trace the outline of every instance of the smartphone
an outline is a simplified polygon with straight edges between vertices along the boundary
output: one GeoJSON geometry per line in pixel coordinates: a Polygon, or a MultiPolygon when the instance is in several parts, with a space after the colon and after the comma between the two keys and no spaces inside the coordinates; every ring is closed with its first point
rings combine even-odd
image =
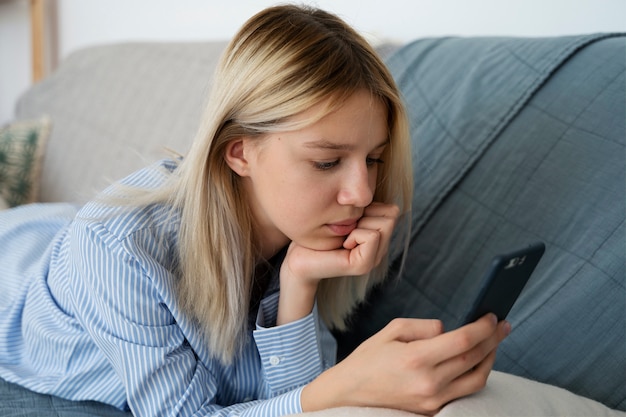
{"type": "Polygon", "coordinates": [[[539,262],[545,250],[545,243],[537,242],[527,247],[510,253],[498,255],[494,257],[488,270],[483,279],[480,292],[476,300],[465,317],[463,324],[470,323],[489,313],[494,313],[500,321],[505,319],[539,262]]]}

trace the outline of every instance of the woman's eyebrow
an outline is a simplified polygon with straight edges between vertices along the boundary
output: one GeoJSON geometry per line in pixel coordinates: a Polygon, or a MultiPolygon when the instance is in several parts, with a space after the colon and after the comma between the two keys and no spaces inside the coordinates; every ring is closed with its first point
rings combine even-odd
{"type": "MultiPolygon", "coordinates": [[[[304,147],[311,148],[323,149],[334,150],[350,150],[354,149],[354,145],[350,144],[346,144],[336,143],[323,139],[319,140],[309,141],[304,143],[304,147]]],[[[372,149],[377,149],[385,146],[389,143],[389,139],[385,138],[376,146],[372,149]]]]}

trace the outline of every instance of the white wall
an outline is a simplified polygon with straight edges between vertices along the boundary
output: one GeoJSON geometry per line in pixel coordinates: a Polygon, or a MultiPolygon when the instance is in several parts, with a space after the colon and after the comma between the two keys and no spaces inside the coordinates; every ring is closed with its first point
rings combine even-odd
{"type": "MultiPolygon", "coordinates": [[[[420,37],[450,35],[474,36],[479,35],[546,36],[595,32],[626,31],[626,0],[327,0],[301,0],[338,14],[374,41],[392,40],[407,41],[420,37]]],[[[134,40],[200,40],[229,38],[248,17],[265,7],[275,4],[280,0],[57,0],[58,54],[61,60],[77,49],[94,44],[134,40]]],[[[0,125],[13,118],[13,107],[18,94],[30,86],[30,37],[28,25],[28,0],[2,0],[0,4],[0,125]]]]}
{"type": "Polygon", "coordinates": [[[31,69],[30,44],[30,28],[28,24],[28,0],[18,1],[0,1],[0,126],[12,119],[14,104],[17,96],[29,86],[32,78],[31,69]]]}

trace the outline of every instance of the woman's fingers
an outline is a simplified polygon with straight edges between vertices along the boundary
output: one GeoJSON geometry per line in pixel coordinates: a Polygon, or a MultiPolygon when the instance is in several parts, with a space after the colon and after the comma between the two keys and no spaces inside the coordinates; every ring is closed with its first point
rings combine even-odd
{"type": "Polygon", "coordinates": [[[499,343],[508,333],[504,328],[509,323],[500,323],[494,333],[484,340],[467,351],[439,363],[438,370],[442,378],[446,381],[452,381],[456,379],[461,375],[481,369],[485,362],[489,363],[487,359],[496,350],[499,343]]]}
{"type": "Polygon", "coordinates": [[[447,389],[441,392],[439,400],[442,405],[461,397],[466,396],[479,391],[485,387],[489,375],[495,362],[496,356],[496,349],[494,349],[478,364],[470,370],[464,373],[449,383],[447,389]]]}
{"type": "Polygon", "coordinates": [[[382,236],[378,230],[362,229],[355,229],[348,237],[344,243],[344,247],[349,250],[348,265],[345,265],[345,271],[342,275],[362,275],[367,273],[377,265],[378,259],[378,253],[380,249],[382,236]]]}
{"type": "MultiPolygon", "coordinates": [[[[380,234],[379,243],[374,261],[375,266],[379,264],[388,251],[390,240],[400,212],[399,208],[395,205],[386,204],[374,202],[364,210],[363,216],[359,221],[356,230],[375,230],[380,234]]],[[[346,241],[350,246],[350,235],[346,241]]],[[[345,243],[343,247],[348,247],[345,243]]]]}
{"type": "MultiPolygon", "coordinates": [[[[424,344],[424,346],[416,346],[422,355],[426,356],[431,363],[441,363],[452,358],[465,354],[482,342],[494,334],[497,326],[497,320],[494,314],[488,314],[475,322],[441,335],[437,340],[432,343],[424,344]]],[[[415,344],[421,344],[418,340],[415,344]]]]}
{"type": "Polygon", "coordinates": [[[443,326],[439,320],[395,319],[379,332],[364,342],[334,369],[342,374],[342,387],[348,390],[340,396],[350,404],[398,408],[420,413],[433,414],[447,403],[457,398],[472,394],[483,388],[494,362],[497,345],[504,336],[507,327],[503,322],[496,326],[490,317],[485,317],[470,325],[448,333],[443,333],[443,326]]]}
{"type": "Polygon", "coordinates": [[[455,398],[473,393],[482,389],[495,360],[495,353],[498,345],[508,334],[511,326],[505,322],[494,325],[494,318],[487,315],[476,322],[455,331],[443,334],[435,338],[414,343],[416,350],[422,354],[420,363],[430,363],[432,368],[428,375],[427,386],[433,394],[431,399],[436,403],[441,400],[442,404],[455,398]]]}
{"type": "Polygon", "coordinates": [[[407,343],[412,342],[417,340],[428,339],[441,335],[444,331],[442,322],[439,320],[417,319],[410,319],[398,318],[393,320],[378,333],[373,337],[380,337],[390,341],[398,341],[407,343]]]}
{"type": "Polygon", "coordinates": [[[475,393],[482,389],[485,385],[494,363],[498,344],[507,336],[511,328],[508,323],[502,322],[494,326],[492,317],[486,316],[466,328],[463,332],[457,332],[462,335],[458,337],[451,332],[425,341],[422,345],[440,346],[441,351],[448,352],[440,356],[435,355],[430,358],[443,359],[434,366],[422,382],[425,389],[422,401],[422,407],[427,410],[436,410],[447,403],[455,399],[475,393]],[[448,344],[447,349],[439,343],[448,344]],[[462,333],[472,333],[471,335],[462,333]]]}
{"type": "Polygon", "coordinates": [[[436,412],[447,403],[457,399],[477,392],[484,388],[496,358],[496,350],[494,349],[477,366],[459,376],[455,379],[447,383],[433,384],[436,387],[441,387],[431,396],[426,396],[421,399],[421,405],[424,410],[431,412],[436,412]]]}

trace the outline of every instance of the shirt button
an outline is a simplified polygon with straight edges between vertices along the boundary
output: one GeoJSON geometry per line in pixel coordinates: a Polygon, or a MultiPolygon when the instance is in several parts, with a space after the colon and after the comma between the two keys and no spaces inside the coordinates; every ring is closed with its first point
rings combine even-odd
{"type": "Polygon", "coordinates": [[[269,359],[269,363],[273,366],[280,364],[281,360],[278,356],[271,356],[269,359]]]}

